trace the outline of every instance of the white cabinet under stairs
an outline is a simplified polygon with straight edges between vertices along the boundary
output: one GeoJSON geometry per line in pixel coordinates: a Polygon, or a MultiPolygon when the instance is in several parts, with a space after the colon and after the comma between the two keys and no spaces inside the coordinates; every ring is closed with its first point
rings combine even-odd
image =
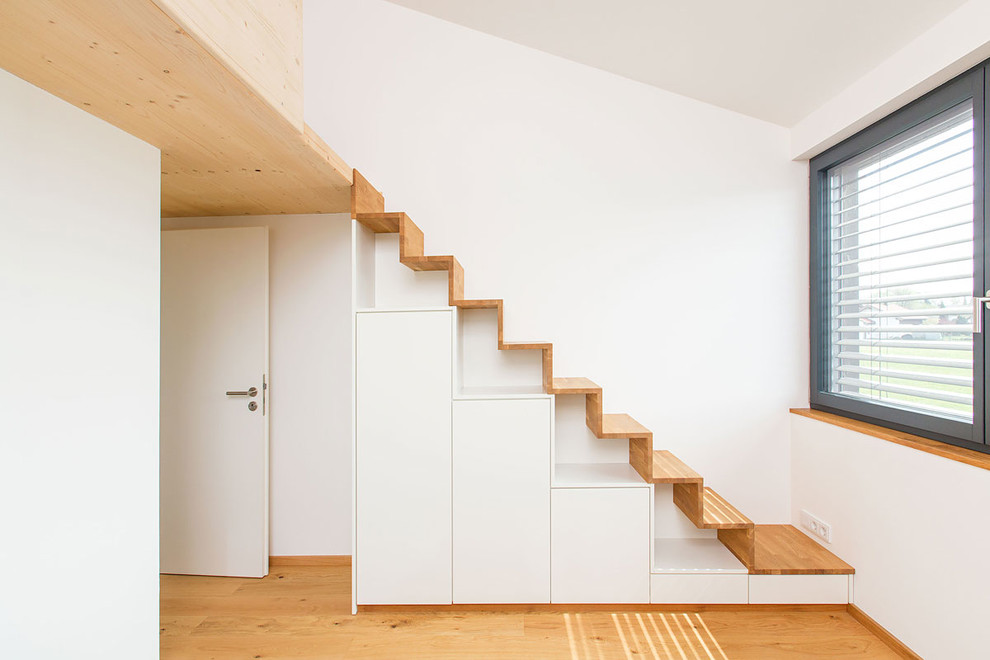
{"type": "Polygon", "coordinates": [[[552,601],[556,603],[648,603],[650,599],[650,490],[646,488],[555,488],[552,494],[553,528],[552,577],[552,601]]]}
{"type": "Polygon", "coordinates": [[[386,232],[377,234],[355,222],[353,259],[355,272],[355,431],[354,606],[391,604],[632,603],[647,604],[846,603],[851,591],[851,568],[789,526],[755,526],[703,483],[702,477],[665,450],[652,450],[653,434],[626,415],[601,415],[601,388],[584,378],[546,380],[549,353],[540,344],[510,345],[501,338],[501,300],[452,305],[453,277],[430,264],[413,254],[410,268],[397,260],[401,243],[409,253],[421,249],[422,236],[410,225],[408,242],[400,241],[391,219],[372,221],[386,232]],[[794,565],[794,559],[824,553],[822,572],[794,565]]]}
{"type": "Polygon", "coordinates": [[[550,444],[552,405],[550,397],[457,399],[453,404],[453,603],[547,603],[550,597],[550,444]]]}
{"type": "Polygon", "coordinates": [[[369,313],[357,315],[356,406],[356,499],[355,503],[356,591],[358,603],[401,604],[442,604],[451,602],[451,464],[452,315],[450,311],[369,313]]]}

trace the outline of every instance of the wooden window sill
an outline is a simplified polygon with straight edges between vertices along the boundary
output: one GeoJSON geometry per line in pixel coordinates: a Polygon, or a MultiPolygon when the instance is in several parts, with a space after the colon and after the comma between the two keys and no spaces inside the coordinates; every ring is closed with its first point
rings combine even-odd
{"type": "Polygon", "coordinates": [[[791,408],[791,413],[844,428],[945,458],[990,471],[990,455],[940,442],[926,438],[825,412],[806,408],[791,408]]]}

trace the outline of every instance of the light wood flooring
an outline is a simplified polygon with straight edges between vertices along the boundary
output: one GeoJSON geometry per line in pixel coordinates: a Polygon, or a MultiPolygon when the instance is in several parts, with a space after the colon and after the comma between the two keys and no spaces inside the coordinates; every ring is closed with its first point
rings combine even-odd
{"type": "Polygon", "coordinates": [[[350,566],[342,562],[337,565],[273,565],[270,576],[260,579],[161,576],[161,657],[165,659],[323,659],[334,658],[388,660],[409,658],[442,660],[458,658],[597,660],[734,660],[878,658],[900,657],[843,610],[780,611],[774,610],[675,612],[644,606],[593,610],[583,605],[575,608],[455,611],[449,608],[363,611],[350,616],[350,566]]]}

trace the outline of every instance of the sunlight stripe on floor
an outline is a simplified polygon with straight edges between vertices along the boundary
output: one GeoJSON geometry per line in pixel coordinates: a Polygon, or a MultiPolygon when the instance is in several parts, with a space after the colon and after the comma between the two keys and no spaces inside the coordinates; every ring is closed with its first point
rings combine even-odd
{"type": "Polygon", "coordinates": [[[618,618],[616,614],[612,612],[611,617],[617,631],[624,651],[626,656],[627,660],[632,660],[632,654],[629,646],[622,631],[618,618]]]}
{"type": "Polygon", "coordinates": [[[716,660],[698,631],[697,628],[686,613],[680,614],[685,620],[686,624],[692,631],[710,660],[716,660]]]}
{"type": "Polygon", "coordinates": [[[635,616],[649,647],[652,654],[655,660],[660,660],[658,653],[650,634],[644,623],[640,613],[636,613],[635,616]]]}
{"type": "Polygon", "coordinates": [[[682,659],[683,660],[688,660],[680,644],[664,614],[662,613],[657,613],[668,632],[669,635],[682,659]]]}
{"type": "Polygon", "coordinates": [[[679,632],[681,637],[683,638],[684,644],[691,652],[696,660],[703,660],[698,654],[693,641],[686,635],[680,622],[675,614],[670,614],[671,617],[679,632]]]}
{"type": "Polygon", "coordinates": [[[665,656],[665,660],[673,660],[673,656],[670,651],[664,638],[664,636],[661,632],[652,614],[647,614],[647,618],[655,631],[657,640],[660,642],[665,656]]]}
{"type": "Polygon", "coordinates": [[[627,612],[614,612],[566,613],[562,614],[571,660],[729,660],[700,613],[627,612]]]}
{"type": "Polygon", "coordinates": [[[572,660],[581,660],[581,658],[577,652],[577,648],[572,627],[572,625],[569,614],[565,613],[564,616],[565,623],[572,660]]]}
{"type": "Polygon", "coordinates": [[[697,618],[698,622],[704,629],[711,641],[714,646],[724,660],[728,660],[728,658],[704,621],[700,614],[695,613],[695,617],[697,618]]]}
{"type": "Polygon", "coordinates": [[[628,614],[626,612],[622,615],[628,630],[631,643],[630,647],[634,652],[638,654],[642,653],[642,647],[639,640],[639,637],[628,614]]]}

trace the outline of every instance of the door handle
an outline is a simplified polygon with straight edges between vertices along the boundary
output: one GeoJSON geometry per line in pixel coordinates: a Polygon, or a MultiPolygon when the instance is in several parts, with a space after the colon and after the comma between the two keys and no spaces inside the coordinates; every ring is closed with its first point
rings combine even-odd
{"type": "Polygon", "coordinates": [[[253,397],[257,396],[258,392],[257,387],[252,387],[245,391],[227,391],[226,394],[228,396],[246,396],[253,397]]]}
{"type": "Polygon", "coordinates": [[[983,316],[982,312],[985,304],[990,303],[990,290],[987,290],[985,297],[973,297],[973,334],[982,333],[983,329],[983,316]]]}

